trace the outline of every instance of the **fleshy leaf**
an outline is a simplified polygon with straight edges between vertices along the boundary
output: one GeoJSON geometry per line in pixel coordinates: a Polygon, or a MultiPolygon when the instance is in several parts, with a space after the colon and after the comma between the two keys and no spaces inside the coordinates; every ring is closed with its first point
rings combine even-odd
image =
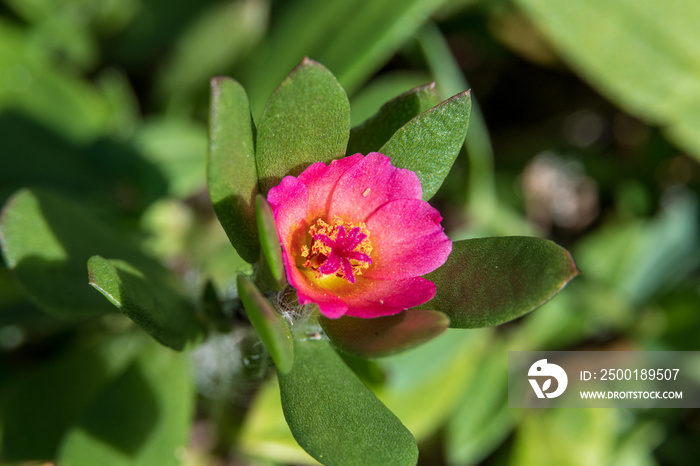
{"type": "Polygon", "coordinates": [[[264,297],[253,283],[244,274],[239,274],[237,278],[237,286],[239,295],[249,319],[269,353],[280,373],[288,372],[292,366],[294,358],[294,349],[289,325],[264,297]]]}
{"type": "Polygon", "coordinates": [[[346,352],[362,357],[379,357],[394,354],[416,346],[437,336],[447,329],[449,325],[449,320],[445,314],[437,311],[411,309],[395,315],[368,319],[357,318],[346,316],[336,319],[320,318],[320,322],[326,334],[334,345],[346,352]]]}
{"type": "Polygon", "coordinates": [[[178,354],[153,344],[140,354],[133,365],[117,380],[106,388],[82,417],[75,427],[69,431],[64,440],[57,462],[64,466],[96,464],[115,466],[148,466],[152,465],[175,466],[182,464],[175,452],[184,447],[187,441],[193,409],[194,396],[187,354],[178,354]]]}
{"type": "Polygon", "coordinates": [[[7,264],[32,300],[45,311],[59,317],[69,318],[82,317],[107,312],[113,312],[114,308],[89,286],[85,264],[90,257],[97,254],[126,260],[138,267],[163,274],[167,273],[159,264],[143,255],[124,238],[104,224],[91,217],[85,210],[53,194],[29,190],[20,190],[6,203],[0,222],[0,233],[3,253],[7,264]]]}
{"type": "Polygon", "coordinates": [[[470,93],[467,91],[456,95],[414,118],[399,129],[379,151],[391,158],[393,165],[414,171],[419,177],[423,191],[423,199],[427,200],[433,197],[449,172],[461,148],[466,136],[471,108],[470,93]]]}
{"type": "Polygon", "coordinates": [[[358,153],[365,154],[376,151],[386,143],[396,131],[413,118],[435,106],[440,102],[434,82],[411,90],[398,96],[383,105],[377,113],[358,126],[351,130],[346,154],[351,155],[358,153]]]}
{"type": "Polygon", "coordinates": [[[162,281],[146,274],[125,261],[94,256],[88,260],[89,283],[102,294],[123,313],[130,318],[160,343],[176,350],[182,350],[189,343],[197,342],[203,336],[203,328],[192,307],[184,298],[162,281]]]}
{"type": "Polygon", "coordinates": [[[255,130],[246,93],[240,84],[230,78],[220,77],[212,79],[211,86],[210,144],[207,169],[209,194],[218,218],[235,249],[243,259],[250,263],[256,262],[259,258],[259,246],[256,225],[254,199],[259,190],[255,153],[255,130]]]}
{"type": "Polygon", "coordinates": [[[413,465],[417,463],[418,451],[414,438],[397,417],[382,404],[345,364],[324,338],[315,338],[302,332],[294,335],[295,361],[288,374],[278,373],[284,415],[297,442],[313,457],[323,464],[382,464],[413,465]]]}
{"type": "Polygon", "coordinates": [[[350,125],[350,113],[349,102],[345,93],[332,74],[320,64],[305,58],[291,73],[274,92],[268,101],[259,124],[257,144],[257,164],[261,190],[264,193],[278,184],[285,175],[298,175],[304,169],[316,161],[329,162],[344,155],[349,135],[350,125]]]}
{"type": "Polygon", "coordinates": [[[433,299],[419,307],[439,310],[449,316],[451,328],[472,328],[498,325],[522,316],[543,304],[559,292],[578,272],[569,252],[552,242],[540,238],[515,236],[472,239],[455,242],[450,256],[444,266],[424,276],[437,284],[437,294],[433,299]]]}
{"type": "Polygon", "coordinates": [[[270,275],[271,286],[277,290],[281,290],[286,286],[286,282],[284,266],[280,241],[271,208],[268,203],[262,195],[256,196],[256,216],[262,254],[264,259],[263,270],[263,275],[270,275]]]}

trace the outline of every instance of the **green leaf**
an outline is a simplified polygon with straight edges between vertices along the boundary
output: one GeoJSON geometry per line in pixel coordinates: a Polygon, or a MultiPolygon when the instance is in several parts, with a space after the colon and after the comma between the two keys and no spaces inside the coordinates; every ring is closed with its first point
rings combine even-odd
{"type": "Polygon", "coordinates": [[[0,448],[4,460],[46,460],[53,459],[62,437],[99,396],[100,392],[125,370],[131,362],[137,349],[143,344],[143,339],[131,333],[112,338],[102,338],[77,346],[62,354],[44,362],[40,367],[22,367],[22,374],[12,374],[10,389],[3,393],[3,404],[0,414],[3,430],[0,448]]]}
{"type": "Polygon", "coordinates": [[[180,354],[169,351],[152,344],[144,350],[125,374],[104,390],[74,428],[67,435],[59,452],[58,463],[67,466],[97,464],[108,466],[123,466],[178,465],[182,463],[179,450],[184,449],[187,442],[194,405],[194,393],[189,366],[189,356],[184,353],[180,354]]]}
{"type": "Polygon", "coordinates": [[[350,110],[347,96],[334,77],[325,67],[309,59],[304,59],[279,86],[268,101],[260,121],[257,142],[257,162],[261,191],[265,193],[280,182],[283,177],[289,175],[297,175],[312,163],[330,161],[344,156],[350,129],[350,110]]]}
{"type": "Polygon", "coordinates": [[[538,238],[515,236],[473,239],[455,242],[450,256],[443,266],[424,277],[437,284],[437,294],[432,300],[418,307],[439,310],[449,316],[451,328],[470,328],[499,325],[519,317],[535,309],[556,295],[578,272],[568,251],[550,241],[538,238]]]}
{"type": "Polygon", "coordinates": [[[207,171],[209,194],[218,218],[238,254],[249,263],[255,263],[259,258],[259,245],[256,226],[254,199],[259,190],[255,154],[255,130],[246,93],[240,84],[230,78],[220,77],[212,79],[211,88],[210,142],[207,171]]]}
{"type": "Polygon", "coordinates": [[[391,158],[393,165],[414,171],[419,177],[423,190],[423,199],[427,200],[433,197],[449,172],[465,140],[471,107],[469,91],[456,95],[414,118],[399,129],[379,151],[391,158]]]}
{"type": "Polygon", "coordinates": [[[379,357],[394,354],[416,346],[437,336],[447,329],[449,325],[449,320],[445,314],[435,311],[411,309],[396,315],[369,319],[364,319],[345,316],[338,319],[329,319],[322,316],[319,320],[326,334],[334,345],[346,352],[362,357],[379,357]]]}
{"type": "Polygon", "coordinates": [[[239,274],[237,278],[237,287],[239,295],[249,319],[271,356],[279,372],[284,373],[291,369],[294,358],[294,349],[289,325],[264,297],[253,283],[244,274],[239,274]]]}
{"type": "Polygon", "coordinates": [[[641,9],[638,3],[625,0],[600,0],[569,2],[554,0],[518,0],[516,2],[570,65],[603,94],[629,112],[647,121],[664,127],[672,139],[700,159],[700,133],[697,129],[700,123],[700,84],[697,78],[700,73],[700,44],[695,40],[700,16],[700,3],[688,1],[647,0],[641,9]]]}
{"type": "Polygon", "coordinates": [[[352,155],[356,153],[366,154],[370,152],[377,151],[389,140],[394,133],[411,119],[437,105],[440,101],[435,86],[435,82],[411,90],[398,96],[383,105],[376,114],[360,125],[351,130],[346,155],[352,155]]]}
{"type": "Polygon", "coordinates": [[[113,312],[114,308],[89,286],[85,264],[90,257],[97,254],[124,259],[138,267],[163,274],[167,273],[159,264],[143,255],[122,236],[89,215],[86,211],[53,194],[29,190],[21,190],[8,200],[0,218],[0,232],[3,253],[7,264],[31,299],[46,312],[59,317],[68,318],[82,317],[107,312],[113,312]]]}
{"type": "Polygon", "coordinates": [[[343,362],[326,340],[301,333],[294,336],[295,359],[290,373],[278,373],[284,415],[296,440],[307,452],[321,463],[343,465],[356,464],[360,465],[371,464],[413,465],[417,463],[418,451],[414,438],[397,417],[386,408],[343,362]]]}
{"type": "Polygon", "coordinates": [[[89,283],[102,294],[123,313],[130,318],[160,343],[176,350],[183,350],[188,343],[195,343],[203,338],[203,326],[197,318],[191,305],[166,283],[151,275],[146,274],[125,261],[94,256],[88,259],[89,283]]]}
{"type": "Polygon", "coordinates": [[[271,285],[274,289],[281,290],[287,285],[281,247],[279,238],[272,211],[268,203],[262,195],[256,196],[256,214],[258,231],[259,231],[262,254],[264,259],[263,274],[269,273],[271,285]]]}

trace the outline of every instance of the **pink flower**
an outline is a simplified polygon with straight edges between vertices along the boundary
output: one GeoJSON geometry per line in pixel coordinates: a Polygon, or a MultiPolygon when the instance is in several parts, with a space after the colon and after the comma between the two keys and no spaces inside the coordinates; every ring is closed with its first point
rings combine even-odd
{"type": "Polygon", "coordinates": [[[346,315],[364,318],[370,318],[395,314],[428,301],[436,294],[435,284],[421,276],[444,264],[453,247],[440,225],[442,218],[438,211],[422,200],[422,191],[419,179],[413,171],[392,167],[389,157],[379,153],[369,153],[366,157],[359,154],[333,161],[328,165],[321,162],[311,165],[297,177],[287,176],[268,194],[282,246],[287,278],[296,290],[300,304],[316,303],[325,317],[336,318],[346,315]]]}

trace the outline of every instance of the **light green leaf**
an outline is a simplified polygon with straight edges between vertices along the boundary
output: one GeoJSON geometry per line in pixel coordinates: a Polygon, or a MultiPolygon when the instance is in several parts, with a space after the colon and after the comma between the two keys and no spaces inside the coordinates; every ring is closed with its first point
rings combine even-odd
{"type": "Polygon", "coordinates": [[[7,264],[31,299],[46,312],[64,318],[81,317],[107,312],[113,312],[114,308],[88,285],[88,276],[85,265],[90,257],[97,254],[126,260],[140,268],[162,274],[167,273],[159,264],[143,255],[122,236],[91,216],[81,208],[57,196],[39,191],[23,190],[16,193],[6,204],[0,219],[0,232],[2,250],[7,264]]]}
{"type": "Polygon", "coordinates": [[[259,190],[255,154],[255,129],[245,91],[240,84],[230,78],[221,77],[212,79],[211,86],[210,142],[207,171],[209,192],[216,214],[231,242],[240,256],[249,263],[255,263],[259,258],[259,246],[256,225],[254,199],[259,190]]]}
{"type": "Polygon", "coordinates": [[[414,118],[394,133],[390,140],[379,149],[380,152],[390,157],[393,165],[414,171],[420,179],[423,191],[423,199],[427,200],[433,197],[449,172],[465,140],[471,107],[469,91],[456,95],[414,118]]]}
{"type": "Polygon", "coordinates": [[[67,435],[59,452],[58,463],[68,466],[96,465],[113,466],[134,466],[169,465],[176,466],[182,463],[181,453],[187,442],[194,405],[194,394],[187,353],[178,354],[153,344],[139,355],[136,361],[123,376],[110,385],[95,401],[79,422],[67,435]]]}
{"type": "Polygon", "coordinates": [[[447,329],[449,325],[449,320],[446,315],[436,311],[422,310],[407,310],[397,315],[368,319],[364,319],[345,316],[338,319],[329,319],[322,316],[319,320],[326,334],[334,345],[344,351],[358,356],[371,358],[391,355],[411,348],[427,341],[437,336],[447,329]]]}
{"type": "Polygon", "coordinates": [[[237,287],[239,295],[249,319],[271,356],[279,372],[284,373],[289,371],[294,360],[294,347],[289,325],[264,297],[253,283],[244,274],[239,274],[237,278],[237,287]]]}
{"type": "Polygon", "coordinates": [[[350,129],[350,113],[349,102],[345,93],[331,73],[322,65],[306,58],[291,73],[274,92],[268,101],[260,121],[257,142],[257,162],[261,191],[265,193],[278,184],[285,175],[297,175],[312,163],[330,161],[344,156],[350,129]]]}
{"type": "Polygon", "coordinates": [[[390,412],[344,363],[327,341],[300,332],[294,336],[295,359],[290,373],[278,373],[284,415],[297,442],[313,457],[324,464],[353,465],[385,465],[416,465],[418,452],[414,438],[394,414],[390,412]]]}
{"type": "Polygon", "coordinates": [[[127,262],[115,259],[108,259],[98,256],[93,256],[88,261],[89,283],[102,294],[123,313],[130,318],[160,343],[176,350],[182,350],[189,344],[195,343],[202,339],[204,331],[202,324],[196,316],[193,308],[188,302],[166,283],[152,275],[148,275],[127,262]]]}
{"type": "Polygon", "coordinates": [[[281,290],[287,285],[280,242],[271,208],[265,199],[261,194],[256,197],[256,211],[257,225],[260,237],[262,254],[264,259],[263,277],[269,273],[270,277],[270,284],[274,289],[281,290]]]}
{"type": "Polygon", "coordinates": [[[686,0],[647,0],[641,9],[638,2],[626,0],[561,1],[555,0],[517,0],[516,2],[572,67],[603,94],[628,111],[651,123],[664,127],[673,140],[696,157],[700,158],[700,87],[700,44],[696,39],[700,14],[700,3],[686,0]]]}
{"type": "Polygon", "coordinates": [[[418,307],[439,310],[449,316],[451,328],[470,328],[499,325],[519,317],[535,309],[556,295],[578,272],[569,252],[549,240],[531,237],[495,237],[466,240],[453,243],[453,250],[445,264],[424,277],[437,284],[437,294],[432,300],[418,307]]]}
{"type": "Polygon", "coordinates": [[[366,154],[370,152],[377,151],[389,140],[394,133],[411,119],[437,105],[440,101],[435,86],[435,82],[411,90],[398,96],[383,105],[376,114],[360,125],[351,130],[346,154],[351,155],[358,153],[366,154]]]}

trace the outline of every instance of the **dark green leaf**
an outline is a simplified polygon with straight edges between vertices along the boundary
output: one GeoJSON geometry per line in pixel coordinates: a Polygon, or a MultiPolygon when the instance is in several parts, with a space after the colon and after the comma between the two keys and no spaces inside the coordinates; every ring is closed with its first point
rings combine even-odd
{"type": "Polygon", "coordinates": [[[79,419],[82,414],[94,401],[106,386],[126,369],[143,341],[131,333],[114,338],[103,338],[98,342],[82,344],[34,369],[23,368],[24,373],[15,376],[9,390],[3,394],[3,408],[1,412],[3,431],[1,448],[3,460],[47,460],[52,459],[66,430],[79,419]]]}
{"type": "Polygon", "coordinates": [[[280,182],[285,175],[297,175],[312,163],[321,161],[326,163],[344,156],[350,129],[350,110],[347,96],[334,77],[325,67],[309,59],[304,59],[281,84],[268,100],[259,125],[257,144],[257,162],[261,191],[265,193],[280,182]]]}
{"type": "Polygon", "coordinates": [[[58,463],[67,466],[99,465],[112,466],[125,466],[178,465],[182,463],[177,450],[185,448],[192,416],[194,396],[187,354],[179,354],[151,344],[139,356],[136,361],[123,376],[110,385],[95,401],[76,426],[67,434],[59,454],[58,463]]]}
{"type": "Polygon", "coordinates": [[[249,319],[271,356],[281,374],[290,370],[294,359],[294,349],[289,325],[284,319],[272,306],[249,279],[244,274],[239,274],[237,278],[237,286],[239,295],[249,319]]]}
{"type": "Polygon", "coordinates": [[[398,130],[384,146],[378,151],[390,157],[393,165],[414,171],[419,177],[423,190],[423,199],[428,200],[435,194],[447,175],[462,146],[466,136],[471,106],[469,91],[456,95],[414,118],[398,130]]]}
{"type": "Polygon", "coordinates": [[[370,152],[377,151],[390,139],[393,134],[411,119],[437,105],[440,101],[435,86],[435,82],[411,90],[398,96],[383,105],[377,113],[360,125],[351,130],[346,154],[351,155],[358,153],[366,154],[370,152]]]}
{"type": "Polygon", "coordinates": [[[181,350],[189,343],[194,343],[202,339],[203,333],[202,324],[197,318],[191,305],[167,284],[153,276],[146,275],[143,271],[124,261],[115,259],[108,259],[98,256],[93,256],[88,260],[89,283],[118,308],[160,343],[177,350],[181,350]]]}
{"type": "Polygon", "coordinates": [[[336,319],[320,318],[320,322],[325,332],[333,344],[343,351],[362,357],[379,357],[394,354],[418,345],[437,336],[449,327],[449,320],[445,314],[435,311],[411,309],[396,315],[369,319],[363,319],[346,316],[336,319]]]}
{"type": "Polygon", "coordinates": [[[445,264],[424,277],[437,284],[437,294],[433,299],[419,307],[439,310],[449,316],[451,328],[471,328],[499,325],[528,313],[546,302],[559,292],[578,272],[569,252],[549,240],[531,237],[493,237],[454,242],[452,252],[445,264]]]}
{"type": "Polygon", "coordinates": [[[211,86],[210,144],[207,170],[209,193],[217,216],[235,249],[243,259],[250,263],[256,262],[259,258],[259,246],[256,226],[254,200],[259,189],[255,155],[255,130],[246,93],[240,84],[230,78],[221,77],[212,79],[211,86]]]}
{"type": "Polygon", "coordinates": [[[82,209],[56,196],[38,191],[22,190],[15,194],[6,204],[0,222],[0,235],[2,239],[2,248],[7,264],[33,301],[48,313],[65,318],[86,316],[106,312],[113,312],[114,308],[89,286],[85,264],[90,257],[97,254],[126,260],[138,267],[165,273],[157,263],[144,256],[123,237],[92,217],[82,209]]]}
{"type": "Polygon", "coordinates": [[[350,465],[416,465],[418,452],[414,438],[397,417],[386,408],[343,362],[326,340],[301,333],[294,336],[295,359],[290,373],[278,373],[284,415],[297,442],[313,457],[324,464],[350,465]]]}
{"type": "Polygon", "coordinates": [[[264,261],[263,267],[264,275],[270,274],[270,282],[271,287],[278,290],[283,290],[286,284],[285,272],[280,242],[271,208],[265,199],[261,194],[256,197],[256,211],[257,225],[260,237],[260,244],[264,261]]]}

